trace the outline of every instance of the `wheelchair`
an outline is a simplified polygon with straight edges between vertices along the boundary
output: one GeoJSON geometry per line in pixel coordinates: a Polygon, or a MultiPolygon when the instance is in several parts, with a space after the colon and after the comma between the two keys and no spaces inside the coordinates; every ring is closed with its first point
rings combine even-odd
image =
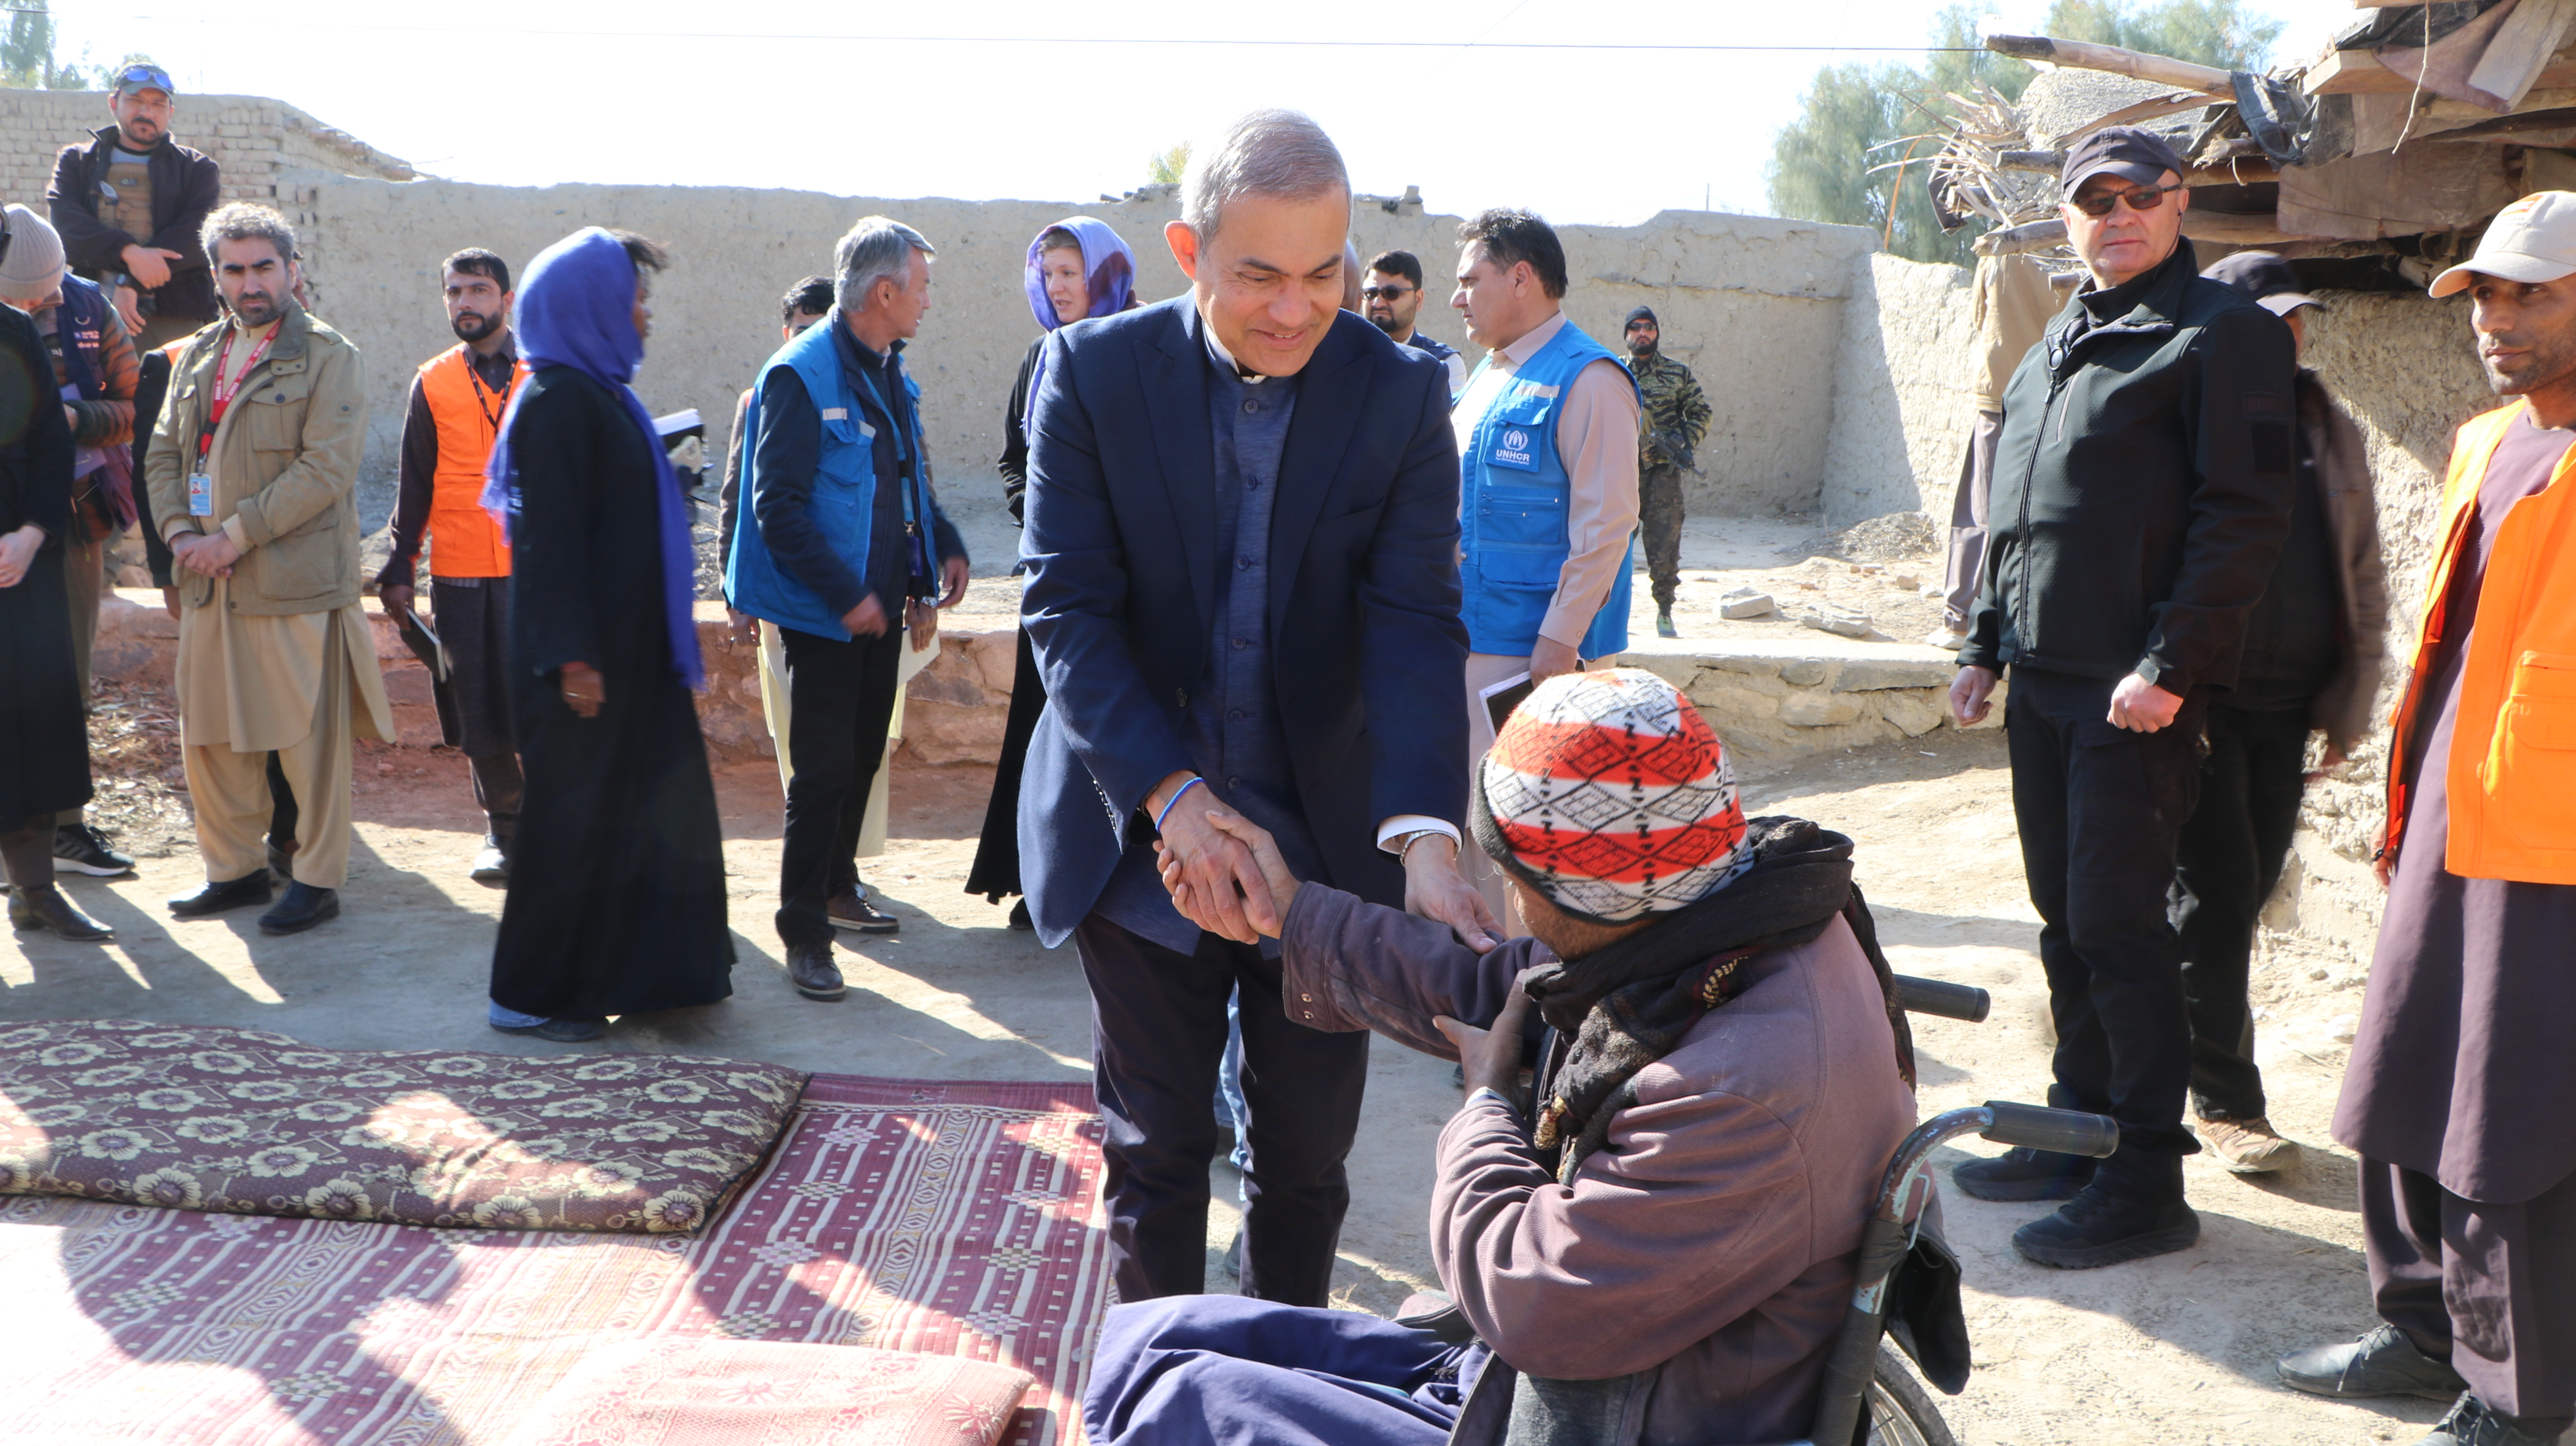
{"type": "MultiPolygon", "coordinates": [[[[1818,1410],[1809,1438],[1786,1446],[1957,1446],[1924,1381],[1887,1342],[1892,1304],[1940,1294],[1925,1278],[1949,1270],[1947,1313],[1956,1322],[1956,1263],[1944,1244],[1923,1235],[1920,1226],[1936,1192],[1929,1159],[1940,1145],[1970,1133],[2000,1144],[2100,1158],[2117,1150],[2118,1124],[2105,1116],[1990,1100],[1984,1105],[1947,1111],[1920,1125],[1901,1143],[1887,1168],[1862,1240],[1853,1301],[1827,1367],[1818,1410]]],[[[1908,1012],[1982,1023],[1991,1006],[1983,989],[1900,975],[1895,977],[1897,1000],[1908,1012]]],[[[1948,1395],[1963,1390],[1967,1376],[1964,1323],[1946,1351],[1900,1324],[1899,1343],[1948,1395]]]]}

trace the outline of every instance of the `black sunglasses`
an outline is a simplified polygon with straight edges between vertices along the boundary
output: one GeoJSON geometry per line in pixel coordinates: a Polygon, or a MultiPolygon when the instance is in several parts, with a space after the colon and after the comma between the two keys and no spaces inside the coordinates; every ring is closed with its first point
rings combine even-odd
{"type": "Polygon", "coordinates": [[[1409,286],[1378,286],[1374,287],[1363,287],[1360,292],[1362,298],[1370,300],[1395,300],[1417,289],[1409,286]]]}
{"type": "Polygon", "coordinates": [[[2107,216],[2119,202],[2124,200],[2131,210],[2143,212],[2160,208],[2167,193],[2184,189],[2181,182],[2170,186],[2156,187],[2139,187],[2125,191],[2101,193],[2090,197],[2077,197],[2069,203],[2087,215],[2096,217],[2107,216]]]}

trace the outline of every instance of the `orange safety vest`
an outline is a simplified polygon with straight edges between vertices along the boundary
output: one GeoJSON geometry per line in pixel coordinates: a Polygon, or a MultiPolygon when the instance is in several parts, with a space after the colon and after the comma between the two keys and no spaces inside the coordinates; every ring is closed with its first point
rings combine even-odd
{"type": "MultiPolygon", "coordinates": [[[[2542,491],[2515,503],[2496,529],[2462,674],[2448,768],[2449,818],[2445,868],[2461,877],[2576,885],[2576,483],[2576,451],[2570,451],[2542,491]]],[[[2441,551],[2429,577],[2412,673],[2393,721],[2385,851],[2394,855],[2404,829],[2406,792],[2399,772],[2418,713],[2444,627],[2443,606],[2489,464],[2508,426],[2529,409],[2524,400],[2464,423],[2457,435],[2439,508],[2441,551]]]]}
{"type": "MultiPolygon", "coordinates": [[[[510,393],[492,394],[470,370],[467,344],[461,343],[418,368],[423,395],[435,425],[438,448],[427,533],[431,543],[431,571],[434,576],[452,578],[500,577],[510,575],[510,549],[498,523],[481,505],[485,470],[510,393]]],[[[523,360],[513,375],[512,388],[529,373],[523,360]]]]}

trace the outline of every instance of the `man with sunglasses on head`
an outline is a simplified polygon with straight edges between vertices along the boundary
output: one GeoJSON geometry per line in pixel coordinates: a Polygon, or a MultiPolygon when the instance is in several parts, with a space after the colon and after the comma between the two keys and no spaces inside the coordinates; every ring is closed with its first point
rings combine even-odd
{"type": "Polygon", "coordinates": [[[130,64],[118,75],[109,96],[114,124],[96,130],[87,142],[62,148],[47,193],[50,222],[60,234],[75,273],[107,287],[142,352],[193,333],[217,317],[215,286],[197,239],[207,218],[221,201],[220,171],[215,160],[172,139],[169,130],[176,94],[167,71],[147,61],[130,64]]]}
{"type": "Polygon", "coordinates": [[[1360,290],[1362,316],[1397,343],[1414,347],[1440,359],[1448,372],[1450,393],[1454,397],[1464,388],[1467,367],[1459,351],[1418,330],[1417,321],[1422,304],[1422,268],[1415,254],[1402,250],[1389,250],[1371,260],[1360,290]]]}
{"type": "Polygon", "coordinates": [[[2020,1252],[2043,1265],[2086,1269],[2183,1249],[2198,1240],[2198,1219],[2183,1199],[2182,1157],[2199,1147],[2182,1120],[2193,1060],[2179,937],[2166,916],[2180,830],[2197,797],[2203,727],[2212,692],[2235,686],[2246,625],[2290,530],[2296,459],[2295,342],[2282,320],[2233,287],[2203,278],[2180,225],[2187,206],[2181,159],[2151,131],[2112,126],[2072,146],[2060,174],[2068,239],[2090,276],[2019,366],[2006,390],[1990,508],[1988,555],[1950,703],[1962,726],[1983,720],[2000,672],[2013,675],[2006,721],[2016,816],[2057,1035],[2051,1105],[2111,1115],[2122,1127],[2119,1151],[2102,1162],[2024,1148],[1956,1168],[1958,1186],[1977,1199],[2067,1202],[2012,1237],[2020,1252]]]}

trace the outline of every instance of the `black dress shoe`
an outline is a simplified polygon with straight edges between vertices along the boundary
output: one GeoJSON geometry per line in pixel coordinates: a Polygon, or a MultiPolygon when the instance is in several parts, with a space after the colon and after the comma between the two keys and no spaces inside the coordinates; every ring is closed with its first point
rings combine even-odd
{"type": "Polygon", "coordinates": [[[2414,1446],[2555,1446],[2564,1440],[2565,1432],[2542,1433],[2526,1428],[2521,1420],[2496,1413],[2464,1389],[2444,1418],[2414,1446]]]}
{"type": "Polygon", "coordinates": [[[1976,1199],[2005,1202],[2071,1199],[2092,1179],[2096,1162],[2090,1158],[2017,1146],[1998,1157],[1964,1162],[1953,1168],[1952,1179],[1961,1191],[1976,1199]]]}
{"type": "Polygon", "coordinates": [[[1026,898],[1020,898],[1014,905],[1008,921],[1008,927],[1015,931],[1033,931],[1034,925],[1026,898]]]}
{"type": "Polygon", "coordinates": [[[291,884],[276,906],[261,916],[257,923],[262,933],[277,936],[299,933],[338,917],[340,910],[335,890],[317,887],[298,881],[291,884]]]}
{"type": "Polygon", "coordinates": [[[232,881],[210,882],[192,894],[171,899],[167,905],[174,916],[184,919],[203,918],[255,903],[266,904],[273,895],[267,873],[260,871],[232,881]]]}
{"type": "Polygon", "coordinates": [[[2185,1249],[2199,1240],[2200,1226],[2196,1213],[2180,1199],[2163,1203],[2135,1200],[2115,1195],[2098,1182],[2087,1186],[2055,1213],[2021,1227],[2011,1238],[2016,1250],[2035,1263],[2066,1269],[2093,1269],[2185,1249]]]}
{"type": "Polygon", "coordinates": [[[96,942],[112,938],[115,931],[88,916],[57,890],[49,886],[19,889],[10,896],[8,913],[11,923],[17,929],[43,929],[67,940],[78,942],[96,942]]]}
{"type": "Polygon", "coordinates": [[[2355,1341],[2311,1348],[2280,1357],[2275,1368],[2284,1384],[2304,1392],[2343,1399],[2411,1395],[2432,1400],[2452,1400],[2467,1389],[2464,1380],[2449,1363],[2426,1356],[2403,1330],[2384,1323],[2355,1341]]]}
{"type": "Polygon", "coordinates": [[[846,985],[833,958],[830,943],[790,945],[786,961],[790,980],[797,993],[806,998],[819,1001],[835,1001],[846,995],[846,985]]]}

